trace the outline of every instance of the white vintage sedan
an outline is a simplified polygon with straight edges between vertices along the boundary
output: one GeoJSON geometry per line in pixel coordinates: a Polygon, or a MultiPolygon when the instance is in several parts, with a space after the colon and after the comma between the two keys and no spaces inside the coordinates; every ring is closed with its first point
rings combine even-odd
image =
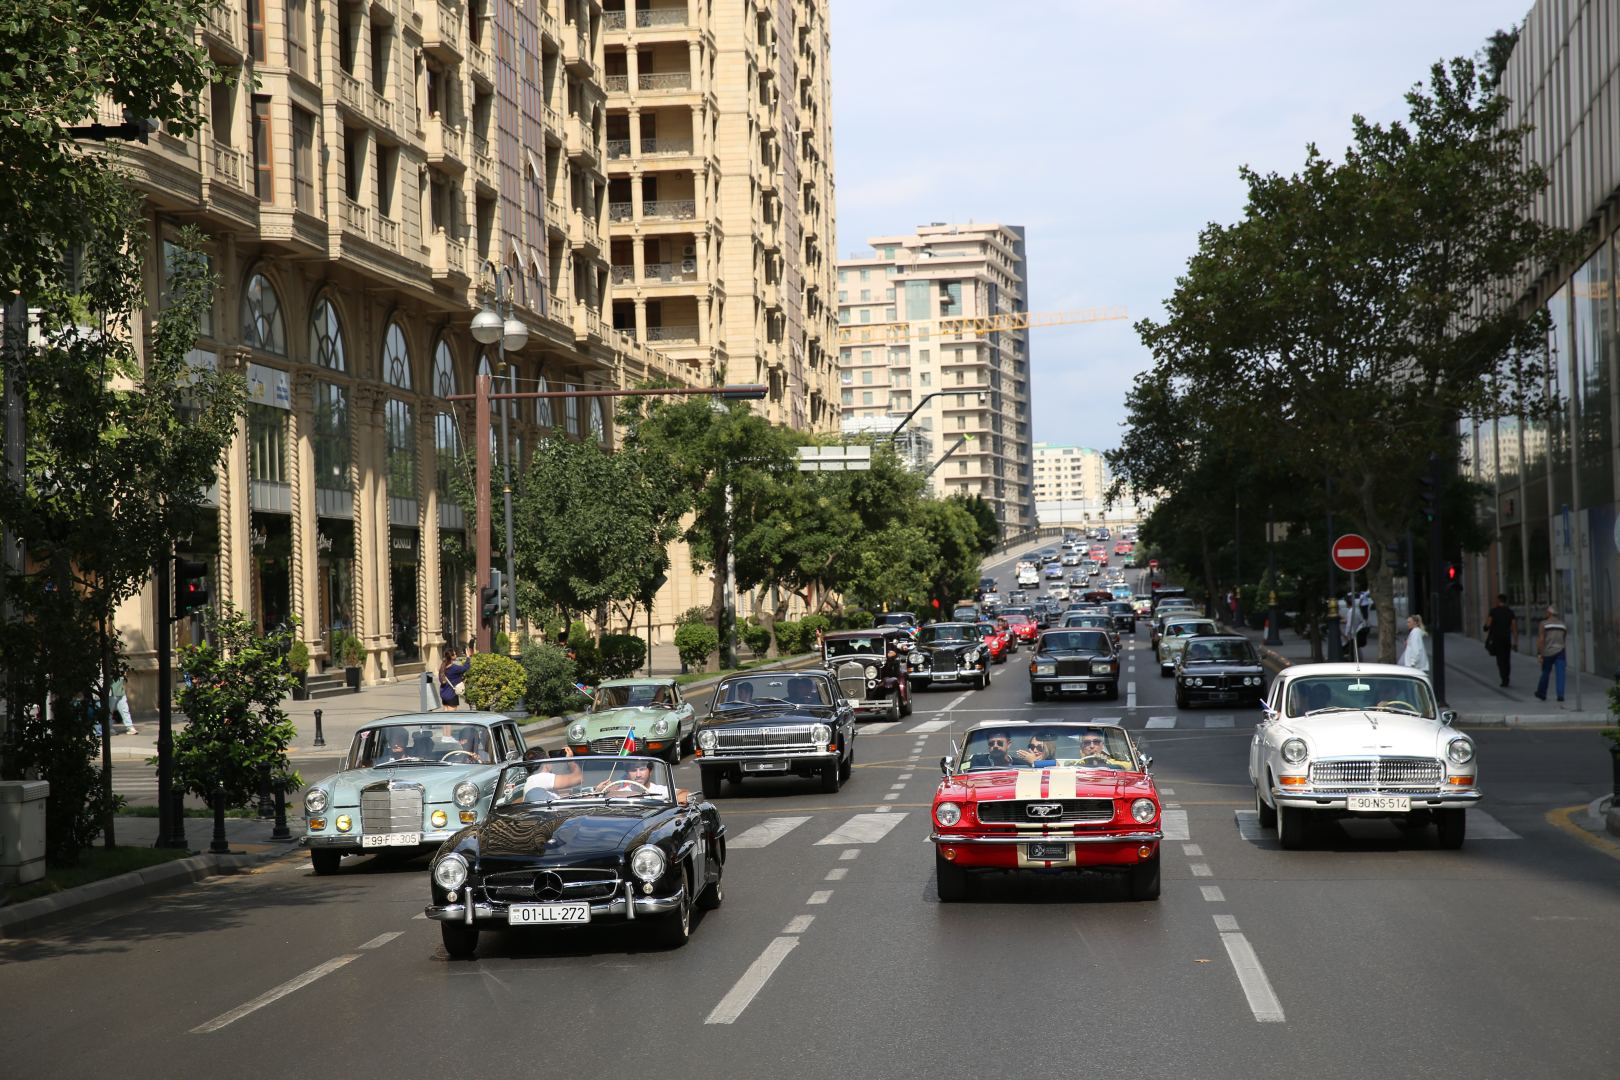
{"type": "Polygon", "coordinates": [[[1261,825],[1276,828],[1283,848],[1294,849],[1304,846],[1321,814],[1393,817],[1407,828],[1437,827],[1440,847],[1456,849],[1462,845],[1466,829],[1465,809],[1481,799],[1474,742],[1451,726],[1456,714],[1438,707],[1427,675],[1407,667],[1375,664],[1307,664],[1285,668],[1273,682],[1251,745],[1248,770],[1261,825]]]}

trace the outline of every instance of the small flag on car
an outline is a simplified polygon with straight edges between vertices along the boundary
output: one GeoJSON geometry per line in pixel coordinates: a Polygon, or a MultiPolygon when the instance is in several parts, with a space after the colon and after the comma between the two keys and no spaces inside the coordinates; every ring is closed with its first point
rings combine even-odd
{"type": "Polygon", "coordinates": [[[578,682],[573,684],[575,689],[588,698],[593,697],[591,689],[582,683],[578,682]]]}
{"type": "Polygon", "coordinates": [[[621,749],[620,756],[627,756],[638,752],[638,745],[633,727],[628,730],[621,749]]]}

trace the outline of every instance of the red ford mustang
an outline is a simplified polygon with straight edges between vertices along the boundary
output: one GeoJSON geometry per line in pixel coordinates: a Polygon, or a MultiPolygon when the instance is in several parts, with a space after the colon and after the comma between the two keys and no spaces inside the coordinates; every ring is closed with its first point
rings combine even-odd
{"type": "Polygon", "coordinates": [[[988,871],[1112,871],[1126,875],[1132,899],[1153,900],[1160,895],[1161,810],[1156,786],[1147,769],[1151,762],[1117,723],[989,721],[971,728],[959,753],[943,761],[944,774],[933,802],[934,845],[938,894],[942,902],[968,899],[975,877],[988,871]]]}
{"type": "Polygon", "coordinates": [[[1003,663],[1007,660],[1010,650],[1014,645],[1013,633],[999,622],[980,621],[977,625],[978,629],[994,663],[1003,663]]]}
{"type": "Polygon", "coordinates": [[[1039,633],[1039,626],[1033,618],[1026,614],[1007,614],[1002,618],[1020,642],[1033,642],[1039,633]]]}

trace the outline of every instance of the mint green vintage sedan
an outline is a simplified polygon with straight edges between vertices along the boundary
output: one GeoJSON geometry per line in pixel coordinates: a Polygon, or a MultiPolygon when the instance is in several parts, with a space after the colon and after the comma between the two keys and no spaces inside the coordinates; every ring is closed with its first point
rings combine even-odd
{"type": "Polygon", "coordinates": [[[672,678],[646,679],[609,679],[595,689],[590,709],[570,723],[566,733],[567,743],[575,754],[620,754],[627,736],[633,731],[636,740],[635,753],[664,757],[674,765],[690,750],[697,726],[694,711],[672,678]]]}

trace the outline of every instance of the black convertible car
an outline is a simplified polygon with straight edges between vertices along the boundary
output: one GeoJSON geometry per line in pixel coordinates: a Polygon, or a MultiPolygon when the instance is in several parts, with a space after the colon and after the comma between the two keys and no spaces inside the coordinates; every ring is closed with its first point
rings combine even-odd
{"type": "Polygon", "coordinates": [[[718,684],[709,715],[700,721],[695,744],[705,797],[718,797],[724,780],[739,784],[748,776],[783,776],[820,777],[822,792],[834,793],[852,775],[856,711],[842,688],[827,671],[778,671],[733,677],[718,684]]]}
{"type": "Polygon", "coordinates": [[[473,956],[481,930],[514,927],[553,928],[603,922],[647,921],[659,941],[672,948],[688,941],[692,908],[713,909],[722,902],[721,878],[725,859],[725,832],[714,805],[676,790],[668,763],[647,756],[550,758],[513,764],[502,770],[490,816],[448,838],[433,857],[430,869],[432,902],[425,915],[440,922],[445,951],[457,959],[473,956]]]}
{"type": "Polygon", "coordinates": [[[1258,705],[1265,697],[1265,673],[1260,659],[1252,643],[1245,636],[1233,635],[1198,635],[1189,639],[1179,658],[1176,670],[1176,706],[1182,708],[1201,703],[1231,703],[1258,705]]]}

